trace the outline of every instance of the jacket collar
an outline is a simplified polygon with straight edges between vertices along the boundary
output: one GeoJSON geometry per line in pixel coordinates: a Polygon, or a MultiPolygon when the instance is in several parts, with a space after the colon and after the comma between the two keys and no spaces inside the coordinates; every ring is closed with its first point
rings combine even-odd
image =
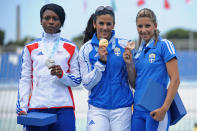
{"type": "MultiPolygon", "coordinates": [[[[146,49],[147,48],[152,48],[150,49],[158,47],[157,46],[157,44],[155,44],[155,37],[153,37],[146,45],[145,44],[145,41],[142,41],[142,45],[144,46],[145,45],[146,49]]],[[[162,38],[159,34],[158,39],[159,42],[162,38]]]]}
{"type": "Polygon", "coordinates": [[[60,38],[60,32],[52,34],[51,34],[44,32],[43,31],[42,38],[44,41],[55,41],[60,38]]]}

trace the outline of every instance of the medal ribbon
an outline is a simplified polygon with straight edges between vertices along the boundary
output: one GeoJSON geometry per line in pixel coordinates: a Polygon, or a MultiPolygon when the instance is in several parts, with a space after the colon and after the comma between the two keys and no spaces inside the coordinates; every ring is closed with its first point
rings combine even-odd
{"type": "Polygon", "coordinates": [[[60,38],[58,38],[54,44],[54,45],[50,54],[49,53],[47,46],[46,48],[46,43],[44,43],[45,50],[46,50],[50,60],[54,55],[56,51],[59,44],[59,42],[60,38]]]}

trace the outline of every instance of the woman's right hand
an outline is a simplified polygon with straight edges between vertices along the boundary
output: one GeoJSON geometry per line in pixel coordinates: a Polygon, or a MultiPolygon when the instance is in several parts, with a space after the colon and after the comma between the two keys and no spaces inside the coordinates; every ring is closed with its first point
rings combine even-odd
{"type": "Polygon", "coordinates": [[[107,50],[105,46],[99,46],[98,52],[101,60],[104,62],[107,62],[107,54],[108,54],[107,50]]]}

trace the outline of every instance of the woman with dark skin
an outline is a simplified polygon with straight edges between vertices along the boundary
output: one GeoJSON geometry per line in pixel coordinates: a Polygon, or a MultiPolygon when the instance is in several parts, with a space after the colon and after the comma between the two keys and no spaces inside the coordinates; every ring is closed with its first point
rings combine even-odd
{"type": "Polygon", "coordinates": [[[31,112],[39,112],[57,114],[57,119],[56,123],[41,127],[37,126],[28,126],[25,128],[29,131],[49,131],[47,130],[54,131],[75,131],[75,120],[74,109],[75,107],[71,88],[79,85],[81,81],[79,70],[78,57],[78,53],[77,46],[73,43],[59,36],[61,32],[60,28],[63,26],[65,18],[65,13],[62,7],[58,5],[54,4],[48,4],[41,7],[40,14],[41,24],[44,30],[42,37],[28,44],[24,47],[21,77],[19,83],[18,93],[17,110],[17,115],[24,115],[31,112]]]}

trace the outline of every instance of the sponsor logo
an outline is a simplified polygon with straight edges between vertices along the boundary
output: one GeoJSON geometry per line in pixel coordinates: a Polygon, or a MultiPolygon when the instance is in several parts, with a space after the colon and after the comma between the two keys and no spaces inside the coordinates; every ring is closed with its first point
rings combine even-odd
{"type": "Polygon", "coordinates": [[[88,125],[90,126],[95,124],[96,123],[92,120],[91,119],[88,125]]]}
{"type": "Polygon", "coordinates": [[[38,53],[38,57],[40,55],[44,55],[42,52],[42,51],[38,53]]]}

